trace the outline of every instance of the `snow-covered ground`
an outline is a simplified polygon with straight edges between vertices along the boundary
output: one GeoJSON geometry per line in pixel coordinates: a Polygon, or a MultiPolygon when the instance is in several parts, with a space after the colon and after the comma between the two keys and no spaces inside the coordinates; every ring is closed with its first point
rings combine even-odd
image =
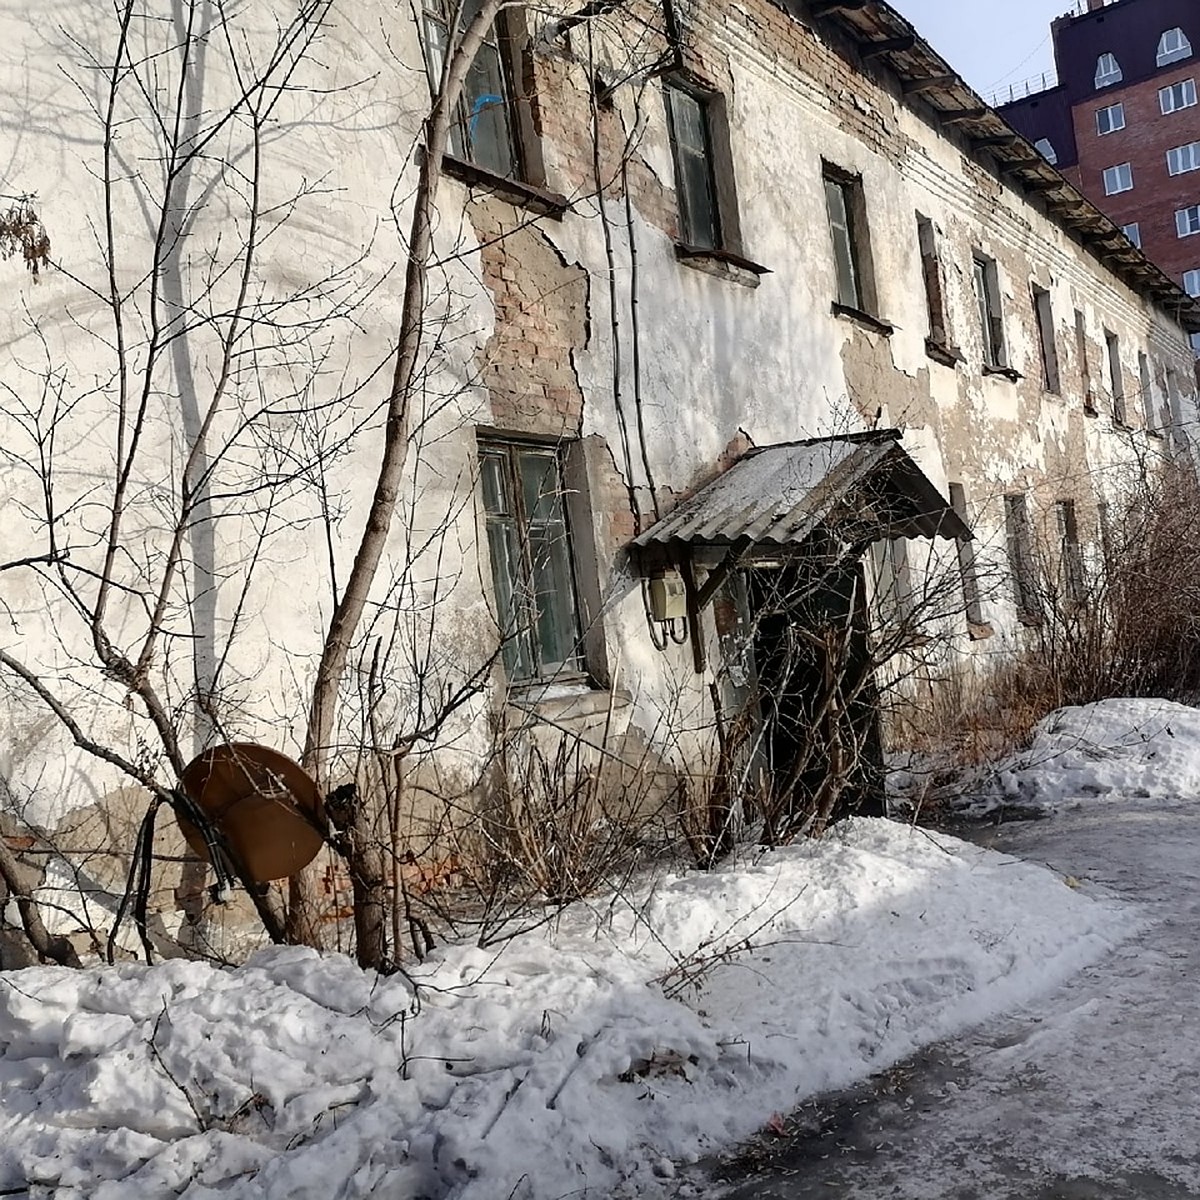
{"type": "Polygon", "coordinates": [[[1025,762],[1009,763],[1011,794],[1056,810],[1055,819],[999,826],[989,837],[995,846],[1073,877],[1084,894],[1117,898],[1144,922],[1138,935],[1039,1000],[920,1056],[872,1102],[859,1093],[846,1109],[832,1101],[830,1110],[847,1118],[828,1134],[792,1148],[784,1141],[765,1171],[725,1191],[705,1186],[702,1194],[740,1200],[962,1200],[1189,1200],[1200,1196],[1200,981],[1200,711],[1157,701],[1115,701],[1064,711],[1044,723],[1025,762]]]}
{"type": "MultiPolygon", "coordinates": [[[[512,1200],[654,1196],[670,1190],[677,1166],[744,1138],[809,1095],[860,1080],[923,1046],[1025,1005],[1099,960],[1146,920],[1145,913],[1050,869],[887,821],[856,819],[811,842],[714,871],[668,878],[640,897],[574,906],[552,926],[487,949],[451,946],[403,976],[368,978],[343,959],[295,949],[265,951],[235,971],[177,960],[154,968],[34,969],[0,976],[0,1189],[29,1187],[31,1196],[107,1200],[164,1196],[512,1200]]],[[[1191,710],[1181,710],[1151,738],[1166,756],[1191,710]]],[[[1112,761],[1132,776],[1129,754],[1160,764],[1136,741],[1112,761]]],[[[1191,770],[1200,774],[1200,722],[1192,722],[1193,755],[1191,770]]],[[[1030,758],[1028,772],[1083,770],[1030,758]]],[[[1126,725],[1143,723],[1147,715],[1130,709],[1126,725]]]]}

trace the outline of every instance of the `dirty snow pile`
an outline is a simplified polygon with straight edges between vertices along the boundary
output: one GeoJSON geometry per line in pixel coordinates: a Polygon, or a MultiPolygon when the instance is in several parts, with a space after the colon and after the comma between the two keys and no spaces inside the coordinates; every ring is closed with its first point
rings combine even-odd
{"type": "Polygon", "coordinates": [[[1007,804],[1051,812],[1096,799],[1165,801],[1190,805],[1200,794],[1200,709],[1160,699],[1114,699],[1056,711],[1038,723],[1031,747],[1003,763],[995,773],[993,785],[968,801],[967,808],[979,814],[1007,804]]]}
{"type": "Polygon", "coordinates": [[[861,1079],[926,1043],[1018,1005],[1099,957],[1131,927],[1111,902],[1084,896],[1046,869],[887,821],[855,818],[814,842],[760,856],[719,871],[671,876],[636,897],[572,906],[551,926],[490,948],[454,946],[390,979],[365,975],[344,958],[295,948],[265,950],[237,970],[178,960],[153,967],[35,968],[0,976],[0,1190],[27,1187],[31,1196],[101,1200],[185,1198],[544,1200],[664,1195],[678,1165],[746,1136],[806,1095],[861,1079]]]}

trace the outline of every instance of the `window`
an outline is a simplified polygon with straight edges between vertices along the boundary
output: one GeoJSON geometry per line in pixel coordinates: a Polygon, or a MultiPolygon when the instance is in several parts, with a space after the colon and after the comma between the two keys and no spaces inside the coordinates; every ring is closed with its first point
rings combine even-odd
{"type": "Polygon", "coordinates": [[[1081,548],[1079,540],[1075,502],[1069,499],[1056,501],[1055,510],[1059,541],[1062,595],[1068,600],[1077,604],[1084,601],[1086,594],[1086,585],[1081,548]]]}
{"type": "Polygon", "coordinates": [[[1140,223],[1134,222],[1121,227],[1122,232],[1136,247],[1141,248],[1142,242],[1141,243],[1140,223]]]}
{"type": "MultiPolygon", "coordinates": [[[[449,139],[449,154],[502,177],[529,178],[520,150],[518,134],[522,124],[512,80],[520,78],[519,65],[511,61],[519,42],[513,24],[517,18],[512,11],[501,12],[469,69],[449,139]]],[[[428,71],[432,87],[439,90],[447,46],[454,40],[450,37],[451,21],[458,6],[451,0],[424,0],[424,36],[428,71]]],[[[464,30],[479,9],[479,0],[468,0],[461,5],[459,30],[464,30]]]]}
{"type": "Polygon", "coordinates": [[[827,212],[832,242],[836,274],[836,304],[850,309],[871,313],[877,309],[861,178],[846,174],[829,164],[824,164],[823,175],[827,212]]]}
{"type": "Polygon", "coordinates": [[[873,561],[874,587],[873,592],[876,616],[883,627],[902,627],[913,615],[914,601],[907,548],[907,540],[903,538],[880,539],[872,544],[871,553],[873,561]]]}
{"type": "Polygon", "coordinates": [[[1014,598],[1019,619],[1026,623],[1038,623],[1041,619],[1041,603],[1037,580],[1033,549],[1032,532],[1027,499],[1023,492],[1004,496],[1008,560],[1014,588],[1014,598]]]}
{"type": "Polygon", "coordinates": [[[1194,269],[1183,273],[1182,279],[1182,286],[1184,291],[1190,296],[1200,296],[1200,270],[1194,269]]]}
{"type": "Polygon", "coordinates": [[[666,103],[675,169],[677,194],[680,212],[680,235],[683,242],[698,249],[715,249],[723,246],[709,107],[711,98],[673,82],[666,85],[666,103]]]}
{"type": "Polygon", "coordinates": [[[1060,392],[1059,368],[1051,298],[1048,291],[1034,284],[1032,288],[1033,306],[1038,329],[1041,357],[1043,387],[1049,392],[1056,394],[1060,392]]]}
{"type": "Polygon", "coordinates": [[[997,268],[995,261],[976,254],[973,259],[973,277],[979,313],[983,348],[983,360],[985,366],[1002,369],[1007,367],[1007,361],[997,268]]]}
{"type": "Polygon", "coordinates": [[[1157,431],[1157,417],[1155,412],[1153,390],[1148,356],[1143,352],[1139,352],[1138,358],[1139,380],[1146,431],[1153,432],[1157,431]]]}
{"type": "Polygon", "coordinates": [[[1075,321],[1076,351],[1079,365],[1081,385],[1083,393],[1083,407],[1085,415],[1093,416],[1097,415],[1091,384],[1090,366],[1084,313],[1077,309],[1074,314],[1075,321]]]}
{"type": "Polygon", "coordinates": [[[1122,71],[1118,62],[1114,55],[1110,53],[1106,53],[1099,56],[1097,63],[1094,82],[1097,89],[1108,87],[1121,81],[1123,77],[1122,71]]]}
{"type": "Polygon", "coordinates": [[[1109,375],[1110,392],[1112,397],[1114,421],[1122,425],[1128,425],[1122,368],[1118,335],[1106,329],[1105,337],[1109,375]]]}
{"type": "Polygon", "coordinates": [[[1200,205],[1194,205],[1175,211],[1176,223],[1178,237],[1183,238],[1200,233],[1200,205]]]}
{"type": "Polygon", "coordinates": [[[1166,158],[1170,175],[1177,175],[1200,169],[1200,142],[1195,142],[1168,150],[1166,158]]]}
{"type": "Polygon", "coordinates": [[[1133,189],[1133,178],[1131,164],[1127,162],[1105,169],[1103,173],[1104,190],[1106,195],[1113,195],[1133,189]]]}
{"type": "Polygon", "coordinates": [[[567,518],[560,455],[556,448],[521,442],[480,441],[480,454],[484,504],[498,618],[503,638],[502,656],[511,681],[527,681],[583,672],[583,664],[570,532],[567,518]]]}
{"type": "Polygon", "coordinates": [[[1118,103],[1100,108],[1096,112],[1096,125],[1098,135],[1103,136],[1124,128],[1126,123],[1123,103],[1118,103]]]}
{"type": "Polygon", "coordinates": [[[918,240],[921,257],[923,279],[929,322],[929,340],[940,348],[948,348],[948,337],[944,297],[935,229],[931,220],[918,213],[917,218],[918,240]]]}
{"type": "Polygon", "coordinates": [[[1192,47],[1187,37],[1181,28],[1176,27],[1167,30],[1162,34],[1158,44],[1156,61],[1159,68],[1190,57],[1192,53],[1192,47]]]}
{"type": "MultiPolygon", "coordinates": [[[[970,625],[980,627],[985,626],[976,561],[974,540],[958,538],[957,545],[958,559],[962,581],[965,612],[970,625]]],[[[965,488],[961,482],[949,482],[951,508],[965,523],[969,524],[965,488]]]]}
{"type": "Polygon", "coordinates": [[[1057,154],[1052,143],[1047,138],[1041,138],[1034,143],[1034,147],[1050,164],[1057,164],[1057,154]]]}
{"type": "Polygon", "coordinates": [[[1195,79],[1188,79],[1162,88],[1159,92],[1160,108],[1163,115],[1168,115],[1179,110],[1197,105],[1197,96],[1195,79]]]}

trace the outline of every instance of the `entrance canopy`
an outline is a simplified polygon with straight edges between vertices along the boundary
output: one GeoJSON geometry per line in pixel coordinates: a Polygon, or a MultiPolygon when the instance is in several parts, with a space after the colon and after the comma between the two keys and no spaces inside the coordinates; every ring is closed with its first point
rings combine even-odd
{"type": "Polygon", "coordinates": [[[641,549],[670,545],[727,546],[764,543],[782,548],[800,546],[823,524],[851,523],[866,541],[874,537],[935,537],[971,539],[970,529],[901,446],[899,430],[885,430],[781,444],[750,450],[730,468],[634,540],[641,549]]]}

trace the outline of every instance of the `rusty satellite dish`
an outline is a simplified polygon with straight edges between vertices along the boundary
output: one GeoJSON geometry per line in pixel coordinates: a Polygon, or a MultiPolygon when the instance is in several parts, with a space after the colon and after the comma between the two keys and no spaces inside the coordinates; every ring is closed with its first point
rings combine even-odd
{"type": "MultiPolygon", "coordinates": [[[[242,865],[250,882],[266,882],[294,875],[315,858],[325,839],[325,816],[316,784],[297,763],[276,750],[250,743],[230,743],[201,752],[185,769],[180,782],[190,798],[208,817],[242,865]]],[[[207,861],[211,861],[204,837],[195,825],[176,814],[182,833],[193,851],[207,861]]]]}

